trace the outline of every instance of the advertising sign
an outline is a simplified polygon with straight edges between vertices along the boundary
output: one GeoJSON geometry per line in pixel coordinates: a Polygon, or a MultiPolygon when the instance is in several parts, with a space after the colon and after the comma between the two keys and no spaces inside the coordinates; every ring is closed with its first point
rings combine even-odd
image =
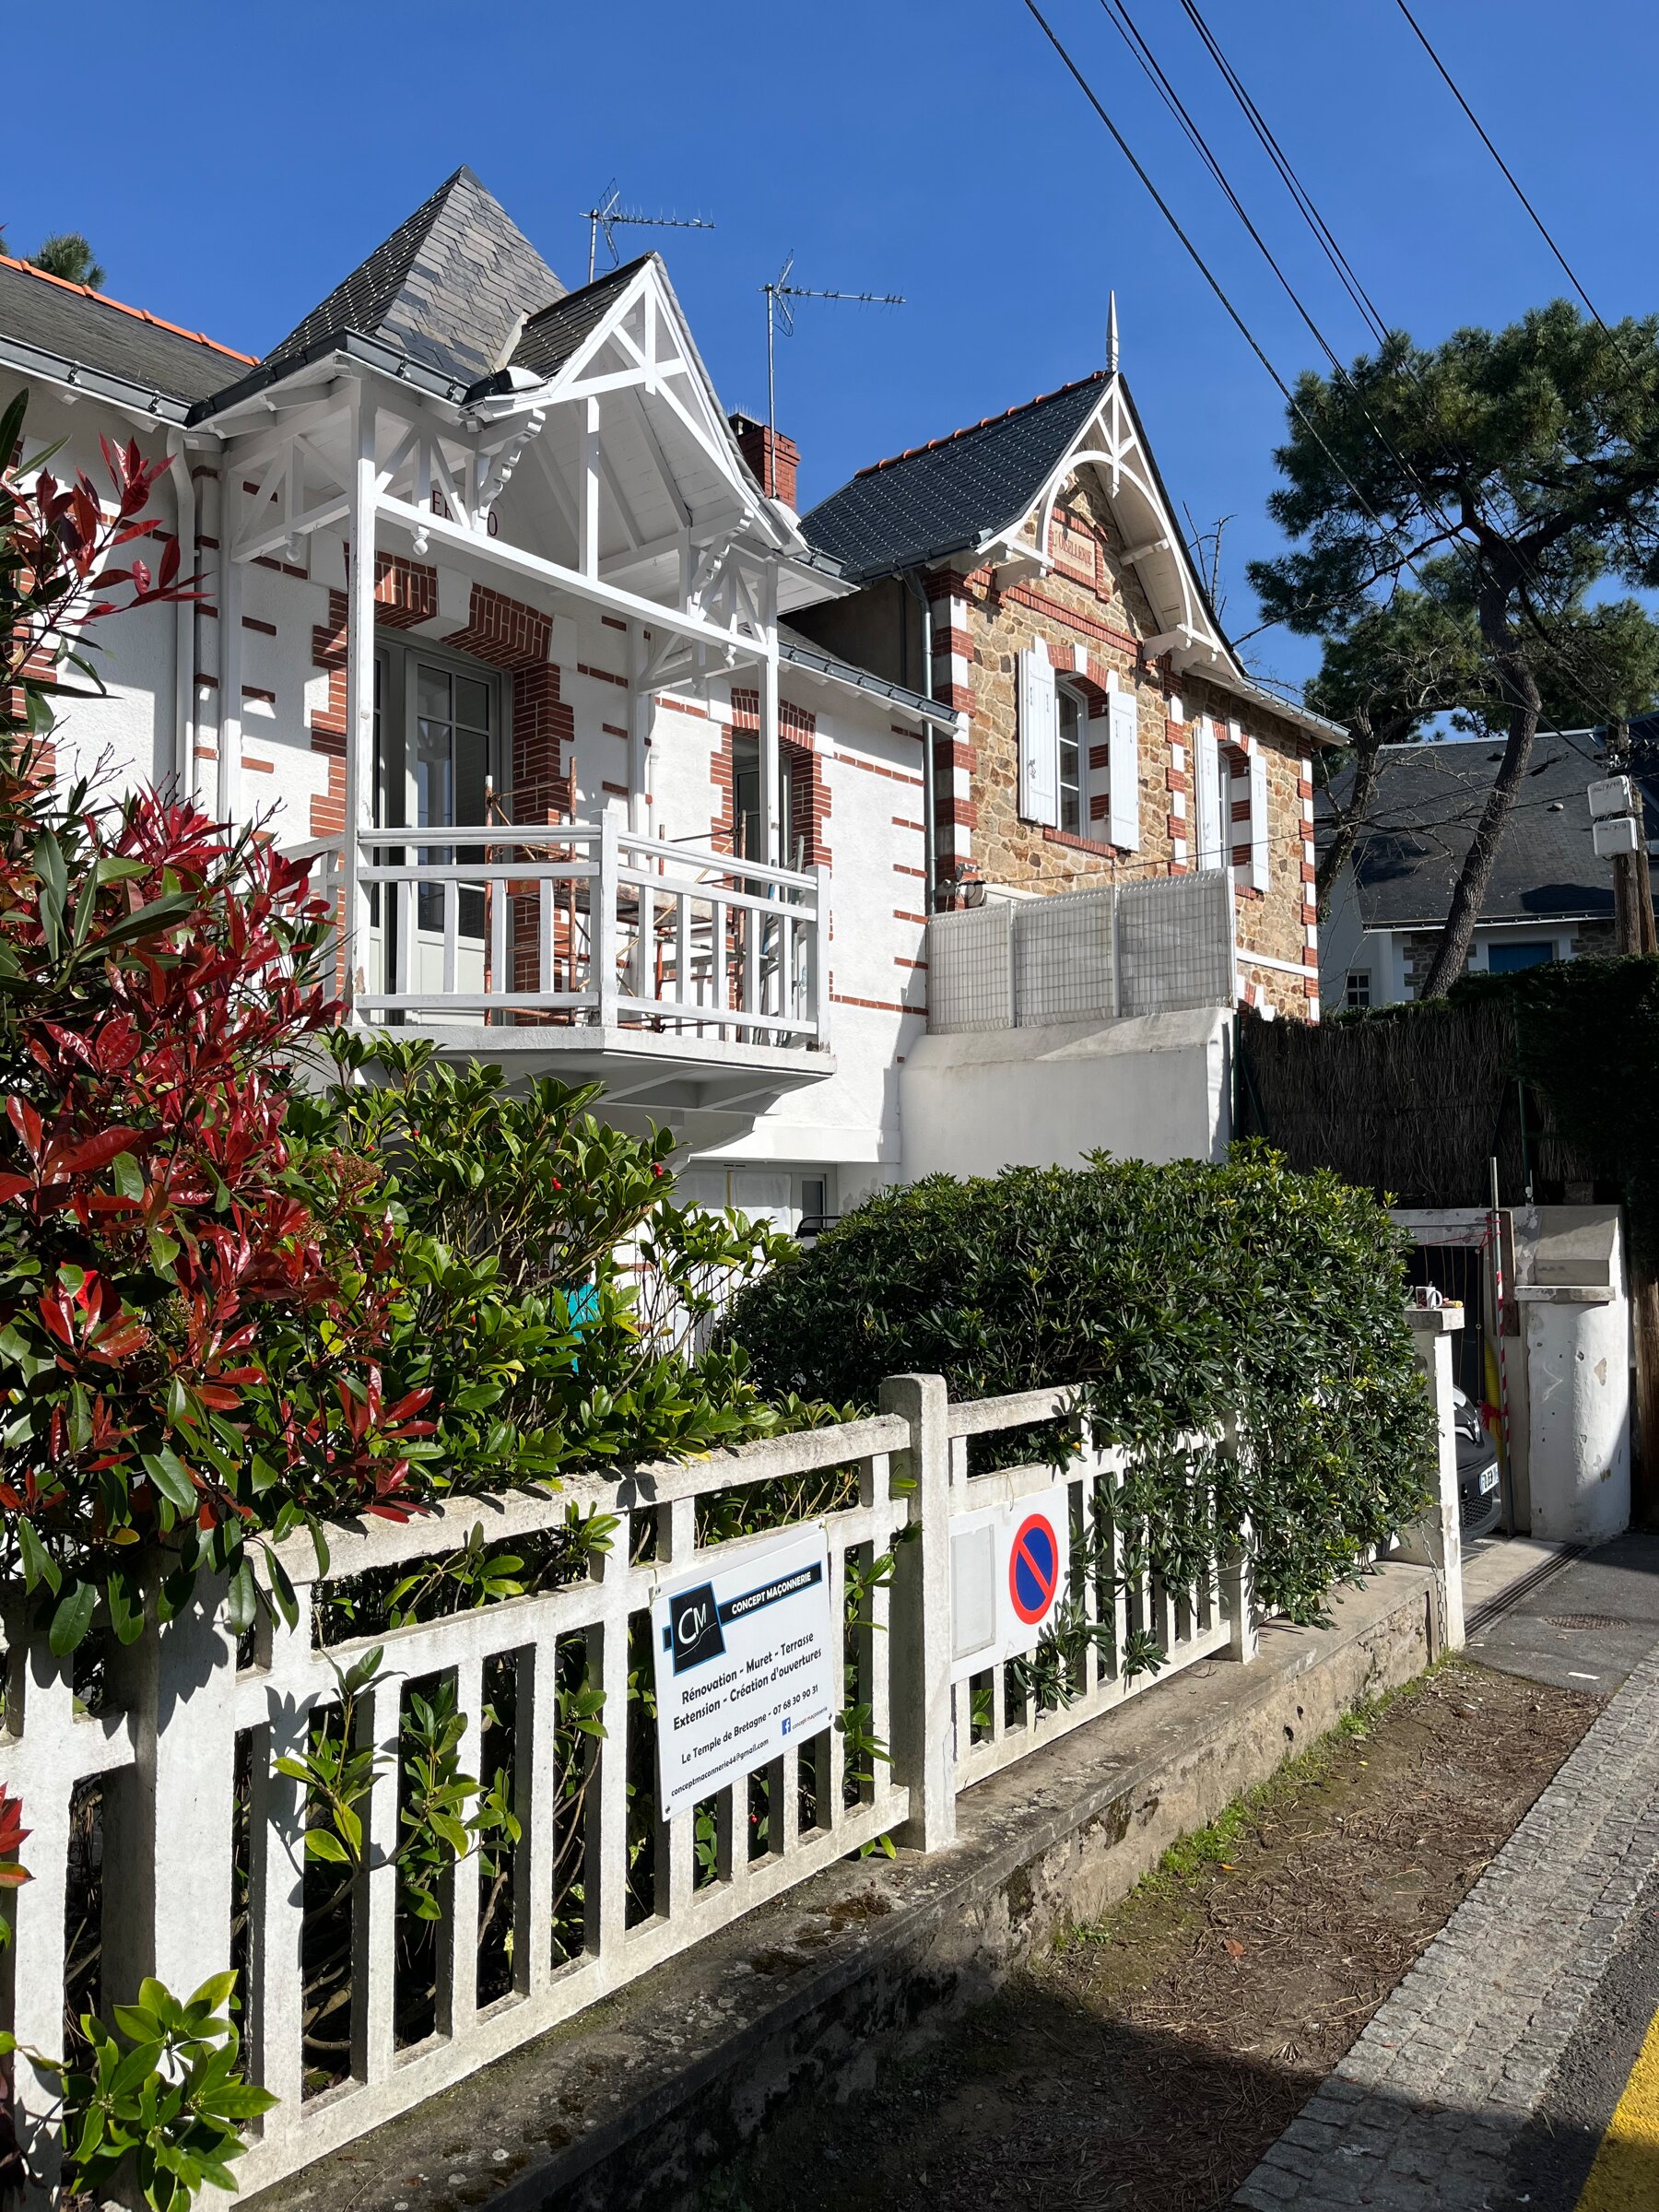
{"type": "Polygon", "coordinates": [[[790,1531],[768,1545],[755,1547],[726,1570],[659,1593],[652,1607],[659,1759],[659,1818],[670,1818],[778,1756],[794,1741],[823,1730],[836,1712],[837,1650],[829,1583],[828,1544],[823,1529],[790,1531]]]}

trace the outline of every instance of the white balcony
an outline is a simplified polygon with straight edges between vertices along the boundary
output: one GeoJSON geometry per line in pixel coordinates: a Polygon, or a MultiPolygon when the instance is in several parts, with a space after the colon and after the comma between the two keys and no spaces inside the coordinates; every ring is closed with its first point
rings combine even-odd
{"type": "Polygon", "coordinates": [[[500,1059],[515,1074],[604,1080],[609,1103],[628,1102],[663,1121],[695,1113],[706,1142],[709,1113],[748,1121],[784,1091],[831,1075],[827,1017],[828,868],[792,871],[629,831],[609,816],[598,822],[363,830],[352,884],[343,839],[320,839],[288,848],[289,856],[313,862],[313,886],[345,918],[356,911],[362,947],[346,959],[347,996],[359,1024],[431,1036],[445,1054],[500,1059]]]}

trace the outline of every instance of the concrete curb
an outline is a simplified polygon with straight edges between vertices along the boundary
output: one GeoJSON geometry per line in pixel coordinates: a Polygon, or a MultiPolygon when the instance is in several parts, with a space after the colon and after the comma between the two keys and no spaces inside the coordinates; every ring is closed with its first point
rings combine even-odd
{"type": "Polygon", "coordinates": [[[1335,1626],[1321,1631],[1270,1626],[1252,1665],[1216,1661],[1192,1668],[980,1784],[959,1800],[958,1843],[938,1854],[839,1864],[439,2098],[268,2192],[244,2200],[247,2212],[429,2212],[488,2202],[500,2212],[610,2212],[618,2203],[682,2204],[700,2177],[737,2157],[780,2100],[847,2098],[909,2041],[984,1995],[1061,1924],[1095,1917],[1126,1893],[1169,1846],[1329,1729],[1347,1709],[1420,1673],[1433,1648],[1434,1577],[1429,1570],[1392,1563],[1335,1602],[1335,1626]]]}

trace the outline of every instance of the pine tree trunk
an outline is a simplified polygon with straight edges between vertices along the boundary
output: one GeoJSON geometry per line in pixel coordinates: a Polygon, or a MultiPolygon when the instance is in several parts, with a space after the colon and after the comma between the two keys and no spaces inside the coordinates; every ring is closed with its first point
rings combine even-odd
{"type": "Polygon", "coordinates": [[[1318,864],[1315,887],[1318,919],[1322,925],[1326,922],[1333,891],[1351,855],[1360,830],[1368,824],[1380,780],[1380,753],[1382,738],[1367,716],[1357,716],[1351,729],[1355,750],[1355,772],[1348,803],[1339,818],[1335,833],[1318,864]]]}
{"type": "Polygon", "coordinates": [[[1506,590],[1491,582],[1481,591],[1480,627],[1512,712],[1503,757],[1453,889],[1446,919],[1420,994],[1423,999],[1441,998],[1464,971],[1475,926],[1480,915],[1504,829],[1528,766],[1542,710],[1537,682],[1519,648],[1508,618],[1506,590]]]}

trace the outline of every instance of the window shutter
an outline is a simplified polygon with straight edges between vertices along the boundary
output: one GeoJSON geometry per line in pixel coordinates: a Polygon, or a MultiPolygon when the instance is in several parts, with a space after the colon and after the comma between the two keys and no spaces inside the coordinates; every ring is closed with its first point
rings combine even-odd
{"type": "Polygon", "coordinates": [[[1045,649],[1041,641],[1018,654],[1018,731],[1021,815],[1028,820],[1056,827],[1059,820],[1058,766],[1058,719],[1054,675],[1045,649]]]}
{"type": "Polygon", "coordinates": [[[1138,701],[1135,691],[1112,691],[1109,700],[1109,841],[1117,847],[1134,850],[1140,846],[1138,773],[1138,701]]]}
{"type": "Polygon", "coordinates": [[[1269,839],[1267,768],[1265,755],[1259,743],[1250,755],[1250,816],[1251,847],[1250,881],[1253,888],[1265,894],[1269,885],[1269,839]]]}
{"type": "Polygon", "coordinates": [[[1201,716],[1191,728],[1196,810],[1196,865],[1200,870],[1214,870],[1224,865],[1219,750],[1216,727],[1209,716],[1201,716]]]}

